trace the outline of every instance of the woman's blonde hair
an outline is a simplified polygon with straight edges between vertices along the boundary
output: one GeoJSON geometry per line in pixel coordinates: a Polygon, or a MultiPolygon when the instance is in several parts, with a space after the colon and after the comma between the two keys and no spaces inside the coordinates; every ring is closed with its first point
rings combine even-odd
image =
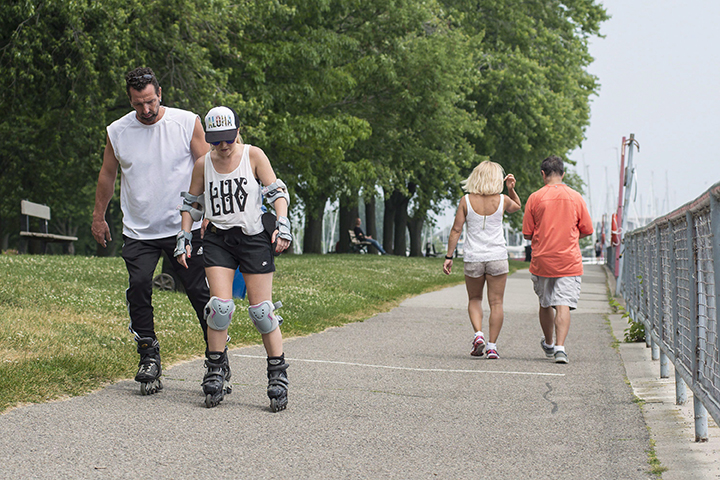
{"type": "Polygon", "coordinates": [[[469,193],[484,195],[492,195],[501,193],[503,190],[503,183],[505,176],[502,166],[497,163],[490,161],[484,161],[477,165],[468,178],[461,183],[462,188],[469,193]]]}

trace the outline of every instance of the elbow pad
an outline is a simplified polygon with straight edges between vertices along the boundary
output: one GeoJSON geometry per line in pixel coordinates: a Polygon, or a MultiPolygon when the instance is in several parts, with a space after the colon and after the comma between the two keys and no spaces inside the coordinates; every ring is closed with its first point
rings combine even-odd
{"type": "Polygon", "coordinates": [[[276,179],[275,182],[268,186],[262,187],[262,193],[268,202],[272,204],[279,198],[285,198],[289,207],[290,202],[290,198],[288,193],[286,184],[280,179],[276,179]]]}
{"type": "Polygon", "coordinates": [[[179,207],[180,212],[186,211],[190,213],[191,217],[194,221],[199,221],[203,218],[204,214],[205,206],[205,198],[203,193],[197,196],[189,194],[188,192],[181,192],[181,197],[183,197],[183,204],[179,207]],[[197,203],[199,207],[196,209],[193,204],[197,203]]]}

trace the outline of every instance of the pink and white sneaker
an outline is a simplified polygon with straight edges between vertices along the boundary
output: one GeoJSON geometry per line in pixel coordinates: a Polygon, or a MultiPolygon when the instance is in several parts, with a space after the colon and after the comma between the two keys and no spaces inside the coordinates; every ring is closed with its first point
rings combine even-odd
{"type": "Polygon", "coordinates": [[[485,341],[483,335],[477,335],[473,342],[473,346],[471,352],[471,356],[483,356],[485,347],[486,346],[485,341]]]}
{"type": "Polygon", "coordinates": [[[486,351],[486,355],[488,359],[499,359],[499,355],[497,351],[498,350],[492,349],[491,348],[486,351]]]}

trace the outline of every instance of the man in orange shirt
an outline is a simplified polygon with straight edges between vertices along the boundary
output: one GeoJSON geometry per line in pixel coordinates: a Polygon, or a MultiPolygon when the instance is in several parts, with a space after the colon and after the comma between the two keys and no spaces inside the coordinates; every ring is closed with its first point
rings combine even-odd
{"type": "Polygon", "coordinates": [[[525,239],[531,240],[532,253],[530,267],[535,292],[540,299],[539,320],[544,336],[540,343],[547,357],[553,357],[556,363],[568,363],[568,358],[564,345],[570,326],[570,311],[576,309],[579,298],[583,268],[579,240],[593,233],[592,221],[585,203],[580,194],[563,183],[564,167],[562,159],[556,156],[550,156],[541,163],[541,171],[545,186],[532,194],[527,200],[523,220],[523,234],[525,239]],[[553,332],[556,338],[553,344],[553,332]]]}

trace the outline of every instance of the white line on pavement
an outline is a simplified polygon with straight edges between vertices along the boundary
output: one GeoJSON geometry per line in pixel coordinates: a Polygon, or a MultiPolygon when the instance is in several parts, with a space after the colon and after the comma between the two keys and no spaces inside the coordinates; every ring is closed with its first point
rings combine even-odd
{"type": "MultiPolygon", "coordinates": [[[[347,362],[322,360],[287,358],[288,360],[312,363],[322,363],[373,368],[384,369],[405,370],[421,372],[434,372],[457,373],[482,373],[493,374],[516,375],[541,376],[565,376],[565,374],[557,373],[531,372],[501,371],[475,370],[438,369],[402,367],[366,364],[347,362]]],[[[239,357],[263,359],[267,357],[261,356],[237,354],[232,354],[232,356],[239,357]]]]}

